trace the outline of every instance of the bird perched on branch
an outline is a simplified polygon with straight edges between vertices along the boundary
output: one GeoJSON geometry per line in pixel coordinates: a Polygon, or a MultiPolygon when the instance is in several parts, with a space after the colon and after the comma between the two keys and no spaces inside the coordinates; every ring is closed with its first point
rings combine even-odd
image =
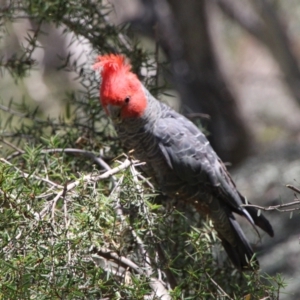
{"type": "MultiPolygon", "coordinates": [[[[100,91],[100,101],[105,111],[113,122],[119,137],[127,150],[134,149],[134,155],[137,159],[146,163],[143,169],[161,192],[171,197],[192,205],[203,215],[207,215],[212,221],[224,248],[235,267],[241,270],[249,269],[249,263],[253,255],[253,250],[233,214],[234,213],[244,216],[254,226],[256,225],[273,237],[273,230],[268,220],[253,207],[242,207],[246,200],[239,192],[225,166],[210,145],[203,133],[189,120],[166,105],[155,99],[143,85],[135,74],[131,70],[131,66],[122,55],[111,55],[98,56],[94,68],[100,71],[101,78],[100,91]]],[[[257,265],[257,259],[253,258],[257,265]]]]}

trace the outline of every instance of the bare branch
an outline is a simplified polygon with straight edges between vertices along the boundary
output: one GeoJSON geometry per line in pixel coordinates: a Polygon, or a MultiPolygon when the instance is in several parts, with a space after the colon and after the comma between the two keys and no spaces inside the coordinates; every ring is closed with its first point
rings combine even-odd
{"type": "MultiPolygon", "coordinates": [[[[17,153],[22,154],[26,152],[20,149],[16,146],[8,141],[4,139],[0,138],[0,142],[1,141],[8,146],[14,149],[14,151],[15,149],[17,153]]],[[[7,160],[9,160],[8,158],[7,160]]]]}
{"type": "MultiPolygon", "coordinates": [[[[123,179],[122,176],[111,193],[110,197],[111,196],[113,200],[113,204],[116,214],[120,219],[124,223],[128,226],[132,234],[136,241],[140,251],[140,254],[144,263],[143,268],[139,267],[135,264],[128,264],[128,262],[132,262],[126,258],[121,260],[122,263],[127,263],[127,267],[130,267],[140,274],[140,270],[142,270],[143,274],[149,278],[150,282],[150,286],[156,296],[158,296],[166,300],[171,299],[166,289],[163,285],[161,281],[156,278],[151,277],[154,273],[154,272],[151,266],[151,262],[150,257],[142,240],[132,228],[128,225],[125,217],[123,211],[118,195],[120,190],[123,179]]],[[[140,183],[137,178],[140,173],[136,171],[135,166],[141,165],[143,163],[136,163],[130,165],[130,169],[134,180],[136,184],[136,188],[142,193],[143,189],[140,183]]],[[[173,275],[167,275],[169,282],[172,287],[175,287],[176,280],[173,277],[173,275]]],[[[106,167],[110,169],[106,173],[113,170],[108,166],[106,167]]],[[[153,234],[151,231],[151,235],[153,238],[153,234]]],[[[159,258],[162,256],[158,254],[159,258]]]]}
{"type": "Polygon", "coordinates": [[[51,181],[48,179],[38,176],[34,174],[29,174],[25,172],[24,172],[5,159],[4,158],[0,158],[0,161],[10,166],[16,170],[18,172],[25,178],[27,178],[32,177],[38,179],[36,180],[40,180],[57,188],[62,188],[64,187],[60,185],[55,183],[56,182],[51,181]]]}
{"type": "Polygon", "coordinates": [[[299,189],[294,186],[290,185],[286,185],[286,187],[287,187],[295,192],[300,194],[300,189],[299,189]]]}
{"type": "MultiPolygon", "coordinates": [[[[161,262],[166,262],[166,258],[163,251],[158,243],[155,242],[154,234],[153,233],[151,229],[150,232],[150,238],[151,236],[153,242],[156,246],[156,250],[157,254],[158,257],[161,262]]],[[[164,271],[165,274],[172,289],[173,289],[177,286],[177,282],[171,271],[167,268],[165,268],[164,271]]],[[[138,182],[138,177],[142,175],[135,169],[134,165],[133,165],[129,167],[131,171],[133,176],[133,180],[136,182],[137,188],[137,189],[142,191],[142,188],[139,181],[138,182]]],[[[143,249],[142,244],[140,244],[141,250],[145,252],[144,247],[143,249]]],[[[147,213],[148,211],[144,214],[147,215],[149,215],[147,213]]],[[[149,181],[149,186],[151,186],[151,184],[149,181]]],[[[149,257],[146,258],[150,261],[149,257]]]]}
{"type": "Polygon", "coordinates": [[[145,273],[143,269],[129,259],[123,256],[118,255],[117,253],[110,250],[102,249],[98,249],[95,247],[93,247],[91,251],[92,253],[96,253],[98,255],[107,259],[112,260],[116,262],[121,266],[125,268],[129,268],[133,271],[141,275],[145,275],[145,273]]]}
{"type": "Polygon", "coordinates": [[[222,289],[220,285],[218,285],[216,281],[206,272],[205,273],[206,275],[210,280],[217,288],[222,294],[223,292],[223,296],[231,300],[233,300],[233,298],[232,298],[222,289]]]}
{"type": "Polygon", "coordinates": [[[99,249],[93,248],[92,251],[105,258],[114,261],[120,265],[125,268],[129,268],[135,272],[141,275],[143,275],[149,278],[151,288],[155,294],[156,297],[159,297],[159,299],[166,300],[171,300],[171,298],[166,289],[161,281],[156,278],[150,277],[147,271],[146,271],[127,258],[123,256],[119,256],[118,254],[114,252],[101,249],[99,249]]]}
{"type": "Polygon", "coordinates": [[[69,184],[59,192],[57,194],[55,198],[47,203],[46,207],[40,212],[37,216],[38,219],[42,219],[47,213],[51,207],[55,206],[57,202],[63,195],[63,194],[68,192],[78,186],[80,183],[85,182],[92,181],[96,181],[96,182],[101,180],[106,179],[123,170],[130,166],[134,162],[128,159],[126,159],[123,163],[116,167],[100,175],[89,174],[84,176],[78,180],[75,181],[69,184]]]}
{"type": "Polygon", "coordinates": [[[300,207],[296,207],[288,209],[281,209],[283,208],[293,206],[300,205],[300,200],[295,200],[295,201],[283,204],[273,206],[265,207],[256,205],[248,204],[244,204],[240,206],[247,207],[252,207],[256,208],[260,210],[267,211],[272,211],[276,210],[280,212],[289,212],[293,211],[300,210],[300,207]]]}
{"type": "MultiPolygon", "coordinates": [[[[244,207],[252,207],[256,208],[260,210],[267,211],[272,211],[276,210],[280,212],[290,212],[298,210],[300,210],[300,201],[297,197],[294,201],[287,203],[277,205],[273,206],[265,207],[256,205],[248,204],[241,205],[244,207]],[[292,207],[294,208],[283,209],[287,207],[292,207]]],[[[300,189],[299,189],[292,185],[286,185],[286,187],[287,187],[293,191],[300,194],[300,189]]]]}

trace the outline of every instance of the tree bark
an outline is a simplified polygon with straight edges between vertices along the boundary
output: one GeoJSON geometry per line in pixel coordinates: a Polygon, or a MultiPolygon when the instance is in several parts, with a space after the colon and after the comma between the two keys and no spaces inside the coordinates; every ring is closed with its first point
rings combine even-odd
{"type": "Polygon", "coordinates": [[[234,97],[218,65],[210,34],[209,27],[208,2],[204,0],[191,0],[187,1],[175,0],[169,0],[170,5],[179,30],[180,36],[183,43],[183,53],[184,59],[187,63],[189,70],[186,77],[183,81],[185,86],[185,92],[181,93],[183,103],[187,106],[194,112],[199,112],[210,115],[210,119],[204,125],[210,134],[208,137],[214,149],[224,161],[229,162],[235,165],[242,161],[250,152],[251,146],[253,142],[249,130],[242,117],[237,105],[234,97]]]}
{"type": "Polygon", "coordinates": [[[222,73],[219,68],[213,47],[209,25],[209,16],[207,11],[208,1],[204,0],[190,0],[186,1],[178,0],[140,0],[143,10],[137,18],[130,20],[133,28],[157,40],[167,56],[171,67],[171,80],[181,97],[183,106],[189,108],[188,113],[209,115],[210,119],[200,119],[203,125],[209,133],[208,138],[211,144],[223,161],[237,165],[249,154],[253,140],[237,106],[235,99],[222,73]]]}
{"type": "Polygon", "coordinates": [[[289,36],[277,12],[268,0],[251,0],[254,10],[246,9],[242,4],[237,1],[227,0],[217,0],[217,3],[221,9],[227,16],[252,35],[268,49],[280,68],[284,75],[284,79],[288,87],[291,94],[300,106],[300,73],[299,64],[296,56],[293,52],[293,50],[289,36]]]}

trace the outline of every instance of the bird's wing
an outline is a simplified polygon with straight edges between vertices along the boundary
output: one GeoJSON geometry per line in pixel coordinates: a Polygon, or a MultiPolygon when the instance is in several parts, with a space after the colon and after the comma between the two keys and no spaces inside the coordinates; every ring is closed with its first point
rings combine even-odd
{"type": "Polygon", "coordinates": [[[174,111],[170,110],[165,113],[164,117],[157,120],[154,130],[154,133],[158,140],[161,151],[170,167],[173,169],[177,176],[190,185],[195,185],[200,184],[203,186],[207,185],[208,189],[216,191],[215,195],[219,194],[221,199],[223,199],[234,211],[245,214],[244,209],[240,206],[243,202],[231,178],[224,165],[212,148],[203,133],[189,120],[174,111]]]}

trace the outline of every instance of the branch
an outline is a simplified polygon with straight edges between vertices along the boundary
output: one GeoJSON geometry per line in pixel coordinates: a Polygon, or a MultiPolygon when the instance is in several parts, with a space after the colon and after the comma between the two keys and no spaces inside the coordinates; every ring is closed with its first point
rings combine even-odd
{"type": "MultiPolygon", "coordinates": [[[[0,141],[2,142],[6,145],[14,149],[15,150],[17,151],[14,153],[19,153],[17,154],[21,153],[22,154],[26,152],[22,150],[13,144],[6,140],[0,137],[0,141]]],[[[10,160],[8,157],[7,160],[10,160]]]]}
{"type": "MultiPolygon", "coordinates": [[[[159,243],[155,242],[155,238],[153,233],[152,230],[149,230],[150,236],[152,239],[153,244],[156,246],[156,254],[159,259],[163,264],[166,262],[166,258],[162,249],[159,243]]],[[[142,191],[139,193],[143,193],[142,187],[139,182],[138,177],[142,175],[135,169],[134,165],[130,166],[130,168],[133,178],[133,179],[136,184],[137,188],[137,190],[142,191]]],[[[164,272],[171,287],[173,289],[177,286],[177,282],[175,278],[169,268],[165,267],[164,272]]],[[[146,210],[144,215],[148,215],[148,210],[146,210]]],[[[152,185],[149,181],[148,185],[151,187],[152,185]]],[[[145,251],[142,247],[142,251],[144,251],[145,253],[145,251]]],[[[149,257],[146,258],[150,261],[149,257]]]]}
{"type": "MultiPolygon", "coordinates": [[[[143,274],[150,280],[149,284],[155,295],[162,298],[159,299],[163,299],[167,300],[171,299],[168,292],[160,280],[151,276],[155,273],[154,272],[151,266],[151,262],[150,257],[142,240],[131,226],[129,226],[123,212],[123,209],[118,196],[123,178],[123,176],[119,181],[110,195],[113,199],[113,204],[116,214],[120,219],[123,223],[127,224],[127,225],[136,241],[139,248],[141,257],[144,264],[142,268],[138,267],[140,271],[143,270],[143,274]]],[[[143,192],[143,188],[137,178],[139,174],[134,167],[142,164],[131,164],[130,167],[134,182],[136,183],[136,188],[141,196],[143,192]]],[[[172,288],[173,288],[177,285],[174,277],[167,270],[166,274],[168,281],[172,288]]],[[[159,254],[158,250],[157,256],[161,258],[163,254],[159,254]]],[[[153,237],[153,234],[150,230],[150,236],[153,237]]],[[[135,271],[139,272],[136,268],[135,271]]],[[[147,213],[145,211],[145,216],[147,213]]],[[[124,262],[124,260],[121,261],[124,262]]]]}
{"type": "Polygon", "coordinates": [[[220,285],[218,285],[216,281],[205,271],[206,276],[210,279],[210,280],[217,288],[222,294],[223,292],[223,296],[231,300],[233,300],[233,298],[232,298],[222,289],[220,285]]]}
{"type": "MultiPolygon", "coordinates": [[[[33,174],[29,174],[24,172],[16,167],[11,163],[8,160],[24,154],[25,152],[4,139],[0,140],[5,144],[17,151],[6,158],[8,159],[1,158],[1,160],[21,173],[24,178],[33,177],[37,179],[45,182],[51,185],[51,188],[47,192],[35,197],[38,198],[47,198],[56,192],[49,193],[49,191],[55,188],[63,189],[64,187],[49,180],[38,176],[33,174]]],[[[52,149],[44,149],[40,151],[41,154],[52,153],[66,153],[79,154],[90,158],[98,165],[108,171],[112,170],[107,163],[100,157],[90,151],[80,149],[72,148],[54,148],[52,149]]],[[[112,175],[112,182],[115,187],[116,184],[116,178],[112,175]]]]}
{"type": "Polygon", "coordinates": [[[75,154],[79,154],[87,157],[91,159],[98,165],[103,168],[107,170],[109,170],[111,169],[107,163],[101,158],[95,154],[93,152],[81,149],[73,148],[64,148],[66,149],[60,148],[55,148],[51,149],[45,149],[40,152],[44,154],[49,153],[60,153],[75,154]]]}
{"type": "MultiPolygon", "coordinates": [[[[98,156],[94,153],[90,151],[74,148],[54,148],[52,149],[44,149],[40,151],[41,154],[54,153],[79,154],[85,156],[91,159],[98,165],[106,170],[112,170],[109,166],[102,158],[98,156]]],[[[6,140],[2,140],[2,142],[11,147],[17,150],[17,151],[13,153],[9,156],[8,155],[7,160],[9,160],[25,153],[26,152],[22,150],[17,148],[12,144],[6,140]]]]}
{"type": "Polygon", "coordinates": [[[130,268],[133,271],[141,275],[145,275],[145,273],[143,269],[129,259],[123,256],[118,255],[117,253],[109,250],[99,249],[98,249],[95,247],[94,246],[91,250],[91,252],[96,254],[106,259],[115,261],[116,262],[121,266],[126,269],[126,268],[130,268]]]}
{"type": "Polygon", "coordinates": [[[285,186],[297,193],[300,194],[300,189],[297,188],[292,185],[287,185],[285,186]]]}
{"type": "MultiPolygon", "coordinates": [[[[98,156],[94,153],[93,152],[81,149],[73,148],[53,148],[51,149],[44,149],[40,151],[41,154],[54,153],[79,154],[85,156],[91,159],[98,165],[106,170],[110,170],[111,169],[107,163],[100,157],[98,156]]],[[[9,160],[18,156],[22,155],[26,152],[22,150],[17,148],[12,144],[6,140],[2,139],[2,142],[9,146],[17,151],[13,153],[9,156],[8,155],[7,160],[9,160]]]]}
{"type": "MultiPolygon", "coordinates": [[[[0,104],[0,110],[1,110],[19,118],[23,118],[28,119],[34,122],[35,123],[40,124],[44,126],[49,125],[54,128],[61,126],[63,126],[67,128],[74,128],[74,126],[78,127],[79,128],[91,129],[88,125],[80,123],[74,122],[76,123],[70,123],[62,121],[63,122],[57,122],[54,120],[48,118],[47,120],[36,117],[36,110],[33,114],[28,112],[24,113],[14,110],[9,106],[7,106],[0,104]]],[[[5,135],[9,137],[13,137],[17,134],[13,133],[9,133],[5,135]]],[[[3,136],[3,132],[1,135],[3,136]]]]}
{"type": "Polygon", "coordinates": [[[265,207],[256,205],[248,204],[244,204],[240,206],[247,207],[252,207],[256,208],[260,210],[267,211],[272,211],[276,210],[280,212],[289,212],[293,211],[300,210],[300,207],[298,207],[287,209],[281,209],[283,208],[298,205],[300,205],[300,200],[295,200],[295,201],[284,204],[283,204],[272,206],[265,207]]]}
{"type": "MultiPolygon", "coordinates": [[[[39,214],[35,214],[38,220],[41,220],[47,213],[51,211],[51,219],[54,219],[56,203],[60,198],[64,198],[64,203],[63,208],[64,214],[64,218],[66,229],[68,229],[70,222],[68,215],[66,200],[66,194],[73,189],[77,187],[80,183],[92,181],[96,182],[111,177],[130,166],[136,165],[136,166],[144,164],[136,161],[129,160],[128,158],[118,166],[112,169],[102,159],[97,157],[94,153],[79,149],[66,148],[68,149],[46,149],[41,152],[46,153],[53,153],[57,152],[74,153],[82,154],[91,158],[96,162],[107,170],[104,174],[98,175],[89,174],[63,187],[48,180],[32,174],[30,175],[15,167],[13,164],[2,158],[0,160],[1,161],[14,168],[26,178],[30,176],[37,178],[38,180],[42,180],[53,185],[61,189],[56,195],[54,199],[48,202],[46,206],[39,214]]],[[[155,295],[165,300],[170,300],[171,298],[163,284],[159,279],[152,277],[153,272],[149,255],[145,249],[145,245],[138,235],[132,230],[131,230],[140,248],[143,259],[147,265],[141,268],[137,265],[128,259],[111,252],[104,252],[99,249],[98,254],[104,257],[112,258],[122,264],[140,274],[148,277],[150,286],[155,295]]],[[[118,198],[116,198],[114,205],[115,211],[122,221],[127,221],[124,215],[118,198]]],[[[111,194],[118,192],[121,180],[117,185],[115,177],[113,183],[115,187],[111,194]]],[[[68,245],[68,262],[71,263],[71,249],[68,245]]],[[[25,152],[17,150],[19,154],[23,154],[25,152]]]]}
{"type": "Polygon", "coordinates": [[[147,274],[147,271],[145,271],[136,264],[129,259],[123,256],[120,256],[116,253],[108,250],[98,249],[96,247],[92,247],[92,252],[106,259],[111,260],[115,262],[120,266],[121,266],[126,269],[129,268],[133,271],[139,274],[147,277],[150,281],[150,285],[155,294],[156,297],[159,297],[159,299],[166,300],[171,300],[171,298],[168,293],[168,292],[161,281],[159,279],[151,277],[147,274]]]}
{"type": "MultiPolygon", "coordinates": [[[[124,223],[128,226],[132,234],[136,241],[139,248],[142,259],[144,263],[142,268],[137,265],[130,260],[124,257],[120,256],[115,253],[109,252],[101,252],[100,253],[98,249],[98,254],[104,257],[108,255],[115,260],[119,261],[119,263],[124,264],[132,269],[136,272],[147,277],[150,281],[149,284],[155,295],[159,297],[164,300],[170,300],[171,298],[167,290],[163,284],[159,279],[151,277],[154,273],[154,272],[151,266],[151,262],[150,257],[142,240],[131,226],[129,226],[123,212],[122,206],[118,196],[123,178],[122,176],[121,178],[113,190],[110,195],[113,199],[113,204],[116,214],[120,219],[124,223]]],[[[135,170],[135,166],[142,164],[131,164],[130,167],[131,172],[138,191],[141,193],[143,192],[137,177],[138,172],[135,170]]],[[[106,172],[107,173],[113,170],[111,169],[106,172]]],[[[107,168],[111,168],[108,165],[107,168]]],[[[151,231],[151,237],[153,234],[151,231]]],[[[173,282],[176,280],[174,278],[173,282]]]]}
{"type": "MultiPolygon", "coordinates": [[[[273,206],[265,207],[260,206],[256,205],[248,204],[244,204],[241,206],[246,207],[252,207],[256,208],[260,210],[268,211],[272,211],[276,210],[280,212],[290,212],[298,210],[300,210],[300,201],[295,194],[296,198],[294,201],[287,203],[273,206]],[[299,205],[299,207],[297,207],[286,209],[281,209],[284,208],[293,206],[297,206],[295,205],[299,205]]],[[[287,185],[285,186],[297,193],[300,194],[300,189],[299,189],[292,185],[287,185]]]]}
{"type": "Polygon", "coordinates": [[[32,177],[38,180],[40,180],[48,184],[49,184],[54,187],[58,188],[62,188],[64,187],[60,185],[55,183],[56,182],[51,181],[48,179],[38,176],[34,174],[29,174],[25,172],[24,172],[5,159],[4,158],[0,158],[0,162],[2,162],[12,167],[13,168],[23,176],[21,177],[27,178],[32,177]]]}
{"type": "Polygon", "coordinates": [[[76,187],[81,183],[83,182],[94,181],[96,182],[101,180],[106,179],[123,170],[130,166],[133,163],[137,163],[127,159],[123,162],[123,163],[116,167],[100,175],[96,175],[90,174],[84,176],[78,180],[75,181],[69,184],[59,192],[57,194],[55,198],[48,202],[45,208],[38,214],[36,216],[39,220],[43,218],[51,208],[55,207],[57,202],[63,195],[76,187]]]}

